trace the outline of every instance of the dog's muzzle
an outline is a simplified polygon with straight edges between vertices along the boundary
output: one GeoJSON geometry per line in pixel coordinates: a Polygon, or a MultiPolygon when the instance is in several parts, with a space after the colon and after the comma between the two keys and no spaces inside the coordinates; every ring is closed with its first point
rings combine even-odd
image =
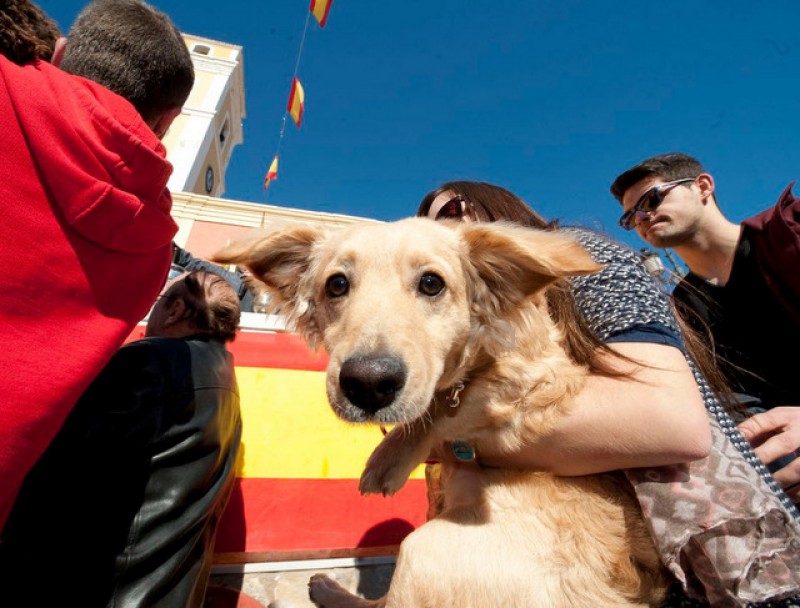
{"type": "Polygon", "coordinates": [[[394,356],[355,356],[345,361],[341,367],[339,374],[339,385],[346,398],[356,407],[369,414],[373,414],[379,410],[392,404],[396,396],[405,385],[407,374],[405,366],[402,360],[394,356]]]}

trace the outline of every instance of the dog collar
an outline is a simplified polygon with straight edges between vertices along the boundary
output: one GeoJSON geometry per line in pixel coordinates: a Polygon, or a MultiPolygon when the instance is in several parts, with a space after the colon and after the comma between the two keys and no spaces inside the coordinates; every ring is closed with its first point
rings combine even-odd
{"type": "Polygon", "coordinates": [[[464,389],[466,384],[466,380],[460,380],[451,387],[448,394],[445,397],[445,403],[447,404],[448,408],[446,412],[448,416],[455,416],[456,410],[460,404],[460,394],[464,389]]]}

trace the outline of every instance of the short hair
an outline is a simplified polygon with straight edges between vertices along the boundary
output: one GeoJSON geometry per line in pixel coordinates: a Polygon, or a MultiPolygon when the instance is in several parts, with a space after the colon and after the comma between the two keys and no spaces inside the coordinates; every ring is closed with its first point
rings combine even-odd
{"type": "Polygon", "coordinates": [[[199,270],[190,272],[177,280],[165,295],[169,302],[181,297],[186,307],[185,320],[200,333],[207,334],[223,342],[234,341],[239,323],[241,311],[238,295],[228,282],[218,274],[208,271],[199,270]]]}
{"type": "Polygon", "coordinates": [[[545,229],[553,229],[557,227],[557,222],[549,222],[543,218],[512,192],[500,186],[484,182],[470,181],[451,181],[443,184],[425,196],[418,207],[417,216],[422,217],[427,216],[433,201],[444,192],[451,192],[462,197],[476,220],[483,222],[510,221],[526,226],[545,229]]]}
{"type": "Polygon", "coordinates": [[[693,157],[683,153],[666,153],[649,158],[629,169],[617,177],[611,186],[610,190],[615,199],[621,203],[626,191],[637,183],[646,178],[657,177],[667,181],[672,181],[687,178],[695,178],[705,172],[703,165],[693,157]]]}
{"type": "Polygon", "coordinates": [[[146,121],[150,121],[172,108],[184,106],[194,82],[194,69],[188,49],[179,31],[167,15],[139,0],[95,0],[79,14],[68,34],[65,54],[60,66],[63,70],[95,81],[130,101],[146,121]]]}
{"type": "Polygon", "coordinates": [[[55,22],[50,18],[35,4],[26,0],[3,0],[0,4],[0,53],[15,63],[22,65],[39,59],[50,62],[53,54],[56,42],[61,35],[60,31],[55,22]]]}

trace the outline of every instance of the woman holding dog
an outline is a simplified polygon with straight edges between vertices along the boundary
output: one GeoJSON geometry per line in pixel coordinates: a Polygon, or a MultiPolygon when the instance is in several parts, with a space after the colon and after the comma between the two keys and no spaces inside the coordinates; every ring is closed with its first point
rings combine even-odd
{"type": "MultiPolygon", "coordinates": [[[[569,355],[593,372],[569,413],[549,437],[520,451],[487,461],[477,454],[480,465],[540,469],[568,477],[624,469],[654,534],[654,541],[667,568],[693,597],[705,597],[713,605],[793,606],[794,601],[782,599],[800,593],[800,533],[797,510],[753,452],[710,387],[707,376],[717,388],[723,381],[699,354],[694,359],[684,346],[692,335],[681,332],[666,294],[647,272],[636,252],[593,232],[578,228],[566,228],[605,268],[598,273],[561,281],[548,289],[547,298],[553,316],[564,329],[569,355]],[[762,567],[777,554],[775,567],[762,567]],[[738,546],[725,540],[737,537],[738,546]],[[767,574],[780,569],[780,577],[767,574]]],[[[464,181],[446,183],[423,198],[417,214],[436,220],[491,222],[509,221],[544,230],[559,230],[558,222],[547,222],[511,192],[491,184],[464,181]]],[[[665,606],[704,606],[705,601],[689,599],[677,584],[665,606]]]]}

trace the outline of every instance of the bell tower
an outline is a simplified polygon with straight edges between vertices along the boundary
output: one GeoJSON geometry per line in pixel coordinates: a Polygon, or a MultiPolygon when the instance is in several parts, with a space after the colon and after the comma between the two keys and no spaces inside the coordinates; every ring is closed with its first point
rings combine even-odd
{"type": "Polygon", "coordinates": [[[171,192],[188,192],[220,198],[225,192],[225,175],[234,146],[243,142],[242,122],[245,116],[245,103],[242,47],[184,33],[184,39],[190,51],[195,71],[195,83],[181,113],[173,122],[163,140],[168,152],[167,157],[175,169],[167,185],[171,192]]]}

